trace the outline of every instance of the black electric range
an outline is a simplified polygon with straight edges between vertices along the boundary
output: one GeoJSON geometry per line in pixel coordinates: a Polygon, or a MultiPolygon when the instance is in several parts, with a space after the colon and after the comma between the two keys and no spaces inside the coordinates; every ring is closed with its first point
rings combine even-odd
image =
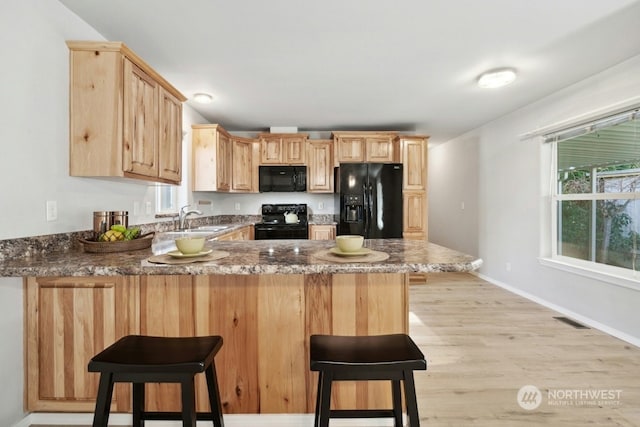
{"type": "Polygon", "coordinates": [[[308,231],[307,208],[307,204],[264,204],[261,209],[262,221],[254,226],[256,240],[279,239],[308,239],[308,231]],[[291,213],[296,214],[298,218],[298,222],[294,223],[287,223],[285,220],[285,213],[291,213]]]}

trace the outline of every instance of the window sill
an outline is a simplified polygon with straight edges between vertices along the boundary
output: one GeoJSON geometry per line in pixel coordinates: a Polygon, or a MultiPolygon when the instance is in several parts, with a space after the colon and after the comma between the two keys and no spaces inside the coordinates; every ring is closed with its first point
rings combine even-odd
{"type": "Polygon", "coordinates": [[[540,264],[546,266],[608,283],[638,291],[640,291],[640,271],[636,271],[610,266],[590,262],[567,257],[558,256],[554,258],[539,258],[540,264]]]}

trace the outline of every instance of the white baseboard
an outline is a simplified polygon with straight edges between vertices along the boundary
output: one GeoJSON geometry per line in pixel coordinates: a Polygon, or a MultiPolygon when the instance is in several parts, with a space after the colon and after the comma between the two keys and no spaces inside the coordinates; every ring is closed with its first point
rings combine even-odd
{"type": "MultiPolygon", "coordinates": [[[[313,427],[314,414],[230,414],[224,416],[225,427],[245,427],[249,426],[272,427],[313,427]]],[[[33,424],[43,424],[67,426],[82,425],[91,425],[93,420],[93,414],[89,413],[32,413],[11,427],[28,427],[33,424]]],[[[331,419],[331,426],[370,427],[384,427],[393,425],[392,419],[331,419]]],[[[129,426],[133,423],[130,414],[114,413],[109,416],[109,426],[129,426]]],[[[151,427],[181,427],[182,423],[178,421],[146,421],[145,425],[151,427]]],[[[198,421],[198,427],[202,426],[211,427],[211,421],[198,421]]]]}
{"type": "Polygon", "coordinates": [[[509,285],[505,283],[491,278],[479,273],[475,273],[475,275],[490,283],[523,297],[562,314],[588,326],[601,331],[640,348],[640,338],[628,334],[604,324],[555,304],[522,290],[509,285]]]}

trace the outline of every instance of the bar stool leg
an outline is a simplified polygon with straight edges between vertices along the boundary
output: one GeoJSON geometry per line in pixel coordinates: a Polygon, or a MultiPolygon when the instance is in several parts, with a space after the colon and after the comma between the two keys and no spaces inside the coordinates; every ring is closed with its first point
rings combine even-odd
{"type": "Polygon", "coordinates": [[[331,391],[333,376],[332,372],[323,372],[320,376],[319,381],[320,403],[319,417],[316,417],[317,427],[328,427],[329,423],[331,408],[330,410],[331,396],[331,391]]]}
{"type": "Polygon", "coordinates": [[[391,380],[392,390],[393,411],[394,417],[394,427],[402,427],[402,406],[401,387],[400,380],[391,380]]]}
{"type": "Polygon", "coordinates": [[[314,422],[314,427],[319,427],[320,411],[321,400],[322,388],[322,381],[323,371],[319,371],[318,374],[317,390],[316,397],[315,411],[314,422]]]}
{"type": "Polygon", "coordinates": [[[113,390],[113,374],[109,372],[102,372],[100,377],[93,423],[93,427],[107,427],[109,416],[113,390]]]}
{"type": "Polygon", "coordinates": [[[404,386],[407,411],[408,423],[408,427],[419,427],[420,423],[418,414],[416,394],[415,393],[415,387],[413,374],[413,370],[404,370],[404,386]]]}
{"type": "Polygon", "coordinates": [[[183,427],[196,427],[196,419],[195,396],[195,387],[193,375],[189,375],[181,381],[181,392],[183,427]]]}
{"type": "Polygon", "coordinates": [[[212,363],[205,371],[205,375],[207,383],[211,412],[212,412],[213,423],[215,427],[224,427],[224,423],[222,407],[220,399],[219,389],[217,381],[217,376],[214,364],[212,363]]]}
{"type": "Polygon", "coordinates": [[[144,423],[145,393],[145,383],[137,383],[135,381],[132,385],[132,416],[133,420],[132,427],[143,427],[144,423]]]}

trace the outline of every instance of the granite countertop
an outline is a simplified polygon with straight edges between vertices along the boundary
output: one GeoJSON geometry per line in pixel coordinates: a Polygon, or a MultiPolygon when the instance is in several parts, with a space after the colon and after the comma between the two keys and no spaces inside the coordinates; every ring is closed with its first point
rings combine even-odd
{"type": "Polygon", "coordinates": [[[229,252],[229,256],[215,261],[177,265],[151,264],[146,261],[153,253],[151,249],[116,253],[85,253],[82,249],[75,247],[63,250],[40,253],[25,257],[5,259],[0,263],[0,276],[9,277],[32,276],[101,276],[124,275],[161,275],[258,274],[352,273],[458,272],[475,270],[481,266],[483,260],[429,242],[398,239],[378,239],[365,241],[365,246],[373,250],[385,252],[391,256],[385,261],[369,263],[345,263],[324,261],[312,256],[316,252],[333,248],[335,241],[304,240],[215,241],[213,235],[206,243],[207,248],[229,252]]]}

